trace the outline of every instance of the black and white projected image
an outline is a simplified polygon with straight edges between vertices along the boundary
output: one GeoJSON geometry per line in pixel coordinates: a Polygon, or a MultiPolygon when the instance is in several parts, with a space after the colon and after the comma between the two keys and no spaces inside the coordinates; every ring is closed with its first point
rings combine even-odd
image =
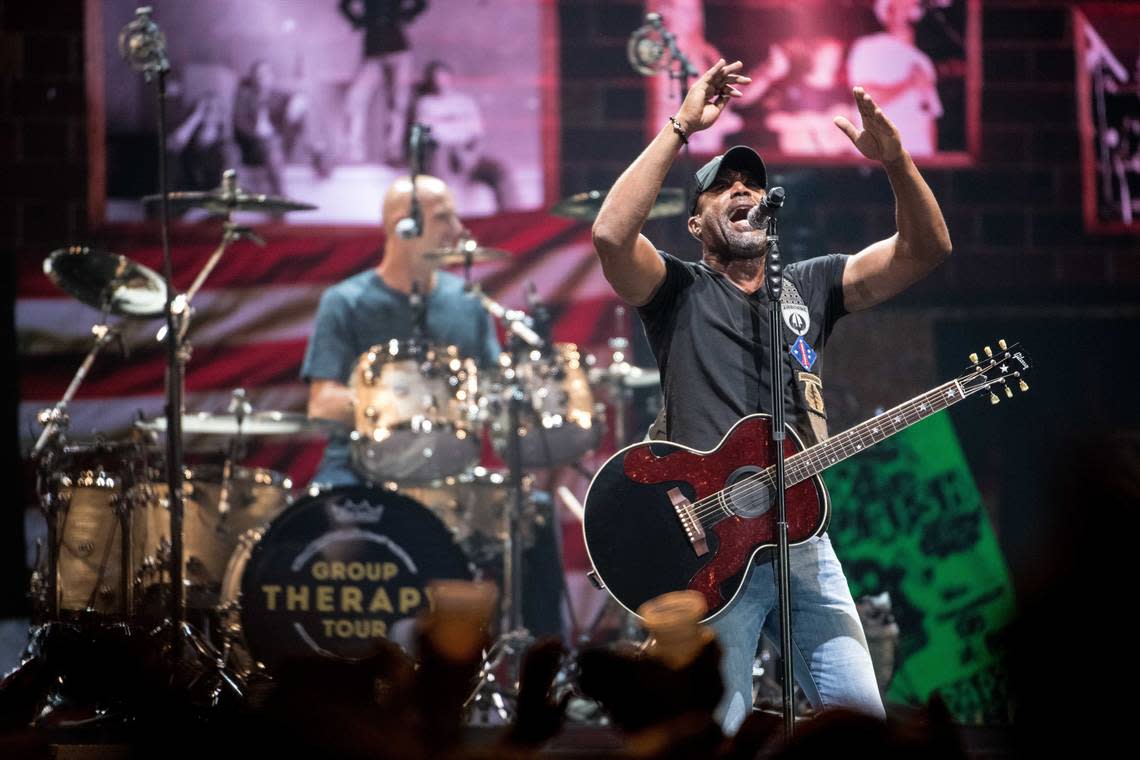
{"type": "MultiPolygon", "coordinates": [[[[416,121],[429,125],[435,144],[423,169],[446,180],[454,192],[460,214],[467,218],[542,207],[555,167],[544,165],[544,143],[557,137],[544,134],[543,110],[556,88],[551,85],[552,56],[541,41],[550,3],[527,0],[256,0],[197,0],[193,3],[154,0],[153,17],[165,34],[170,60],[167,148],[173,190],[207,190],[218,186],[222,170],[234,167],[244,190],[282,195],[318,205],[320,210],[280,219],[289,224],[372,224],[377,221],[379,195],[395,176],[408,172],[408,127],[416,121]]],[[[119,57],[117,33],[134,15],[137,0],[101,1],[103,89],[101,101],[105,112],[106,204],[102,222],[132,222],[145,218],[138,197],[155,191],[157,129],[154,90],[119,57]]]]}
{"type": "MultiPolygon", "coordinates": [[[[851,88],[862,86],[898,127],[905,147],[917,159],[927,164],[970,165],[976,153],[980,65],[979,8],[975,0],[770,0],[743,3],[724,0],[651,0],[648,4],[661,18],[697,71],[704,71],[719,58],[742,61],[752,81],[739,99],[733,99],[713,128],[695,135],[690,148],[701,155],[714,155],[739,142],[751,145],[772,161],[817,164],[851,163],[860,160],[857,150],[832,121],[840,115],[859,123],[851,88]]],[[[649,133],[655,133],[679,104],[677,83],[663,70],[650,80],[649,133]]]]}
{"type": "Polygon", "coordinates": [[[1140,6],[1108,7],[1101,5],[1073,8],[1077,76],[1078,116],[1082,146],[1082,165],[1085,225],[1092,231],[1119,232],[1140,232],[1140,6]]]}

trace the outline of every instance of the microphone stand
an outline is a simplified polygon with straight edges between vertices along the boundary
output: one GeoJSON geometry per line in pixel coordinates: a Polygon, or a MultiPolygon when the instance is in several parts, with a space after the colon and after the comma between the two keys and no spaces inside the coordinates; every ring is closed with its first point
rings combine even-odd
{"type": "MultiPolygon", "coordinates": [[[[165,632],[171,657],[169,675],[173,683],[204,697],[207,706],[217,706],[225,688],[240,699],[243,695],[241,685],[227,672],[223,655],[193,629],[186,619],[184,572],[183,429],[182,425],[185,369],[189,354],[183,339],[190,315],[188,297],[175,295],[170,239],[170,206],[167,160],[166,76],[170,68],[162,32],[152,20],[150,6],[136,9],[136,17],[120,32],[119,49],[132,67],[144,74],[145,81],[156,81],[158,142],[158,182],[160,197],[160,230],[165,288],[166,378],[166,475],[168,507],[170,514],[170,555],[168,559],[171,589],[168,600],[167,617],[152,632],[160,640],[165,632]]],[[[227,214],[226,237],[208,266],[214,266],[227,244],[249,232],[233,223],[227,214]]],[[[204,275],[194,285],[192,291],[201,286],[204,275]]]]}
{"type": "Polygon", "coordinates": [[[770,353],[772,416],[771,436],[774,461],[774,489],[777,518],[777,552],[774,560],[777,582],[783,671],[782,686],[784,728],[785,738],[792,738],[794,730],[794,676],[792,654],[789,572],[790,565],[785,493],[785,425],[782,336],[781,332],[782,314],[780,299],[782,288],[782,262],[780,258],[776,215],[774,211],[768,215],[765,285],[769,299],[770,353]]]}
{"type": "Polygon", "coordinates": [[[185,617],[183,578],[183,487],[182,415],[184,378],[182,368],[178,307],[175,302],[172,261],[169,240],[169,194],[167,161],[166,76],[170,68],[166,54],[164,36],[150,17],[152,10],[149,6],[136,9],[136,18],[120,33],[120,51],[132,66],[143,73],[145,81],[156,81],[158,142],[158,187],[160,195],[160,233],[166,294],[165,315],[167,335],[172,337],[166,342],[166,418],[167,426],[166,467],[171,530],[170,575],[172,589],[168,603],[168,613],[172,626],[172,646],[176,661],[181,657],[182,647],[181,634],[185,617]]]}

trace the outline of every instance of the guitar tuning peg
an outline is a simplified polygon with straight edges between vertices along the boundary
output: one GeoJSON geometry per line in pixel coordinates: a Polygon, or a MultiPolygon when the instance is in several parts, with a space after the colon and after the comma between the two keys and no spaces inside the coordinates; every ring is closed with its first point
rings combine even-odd
{"type": "Polygon", "coordinates": [[[1023,393],[1029,389],[1027,382],[1022,379],[1019,382],[1019,388],[1023,393]]]}
{"type": "Polygon", "coordinates": [[[1013,396],[1013,392],[1011,388],[1007,385],[1005,385],[1004,388],[1006,397],[1008,398],[1012,398],[1013,396]]]}
{"type": "Polygon", "coordinates": [[[1003,339],[999,339],[998,342],[999,349],[1003,351],[1007,350],[1007,344],[1005,340],[1003,339]]]}
{"type": "Polygon", "coordinates": [[[993,354],[991,347],[987,345],[988,346],[984,346],[983,350],[987,358],[992,358],[993,354]]]}
{"type": "Polygon", "coordinates": [[[1000,401],[999,397],[991,391],[990,396],[990,401],[992,405],[997,405],[1000,401]]]}
{"type": "Polygon", "coordinates": [[[977,364],[979,360],[978,354],[975,352],[970,354],[969,355],[969,359],[973,364],[977,364]]]}

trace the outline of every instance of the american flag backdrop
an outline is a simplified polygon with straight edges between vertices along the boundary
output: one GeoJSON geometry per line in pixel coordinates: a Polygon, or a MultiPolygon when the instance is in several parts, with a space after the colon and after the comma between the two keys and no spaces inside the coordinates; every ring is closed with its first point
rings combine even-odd
{"type": "MultiPolygon", "coordinates": [[[[298,373],[321,293],[329,285],[378,263],[383,241],[379,226],[353,233],[340,229],[327,234],[294,228],[275,236],[267,226],[265,248],[243,240],[228,251],[196,297],[189,336],[193,351],[186,373],[185,407],[188,412],[225,412],[235,388],[244,388],[256,411],[305,412],[308,390],[298,373]]],[[[469,227],[480,244],[510,251],[511,260],[476,265],[471,272],[487,293],[510,308],[527,308],[527,286],[532,282],[555,316],[553,338],[594,353],[603,367],[609,359],[607,340],[614,336],[616,300],[591,249],[589,225],[528,211],[469,221],[469,227]]],[[[44,274],[41,258],[20,262],[16,317],[21,361],[20,435],[27,453],[40,432],[35,413],[59,400],[93,340],[90,330],[101,314],[58,289],[44,274]]],[[[166,352],[154,337],[163,320],[128,320],[124,325],[126,356],[112,343],[96,360],[70,408],[70,439],[80,441],[102,436],[111,440],[124,436],[134,420],[163,414],[166,352]]],[[[242,464],[276,470],[302,486],[312,477],[323,450],[323,436],[312,434],[254,439],[242,464]]],[[[181,291],[188,287],[216,245],[221,223],[203,222],[192,227],[175,227],[171,240],[175,288],[181,291]]],[[[578,520],[561,507],[566,578],[580,619],[587,619],[605,598],[582,582],[586,561],[578,520]]],[[[583,461],[581,469],[565,468],[538,474],[537,485],[552,492],[564,484],[581,500],[588,484],[582,470],[591,471],[614,450],[610,432],[597,453],[583,461]]],[[[162,273],[162,253],[158,242],[132,243],[128,241],[107,248],[162,273]]],[[[187,436],[188,458],[217,444],[218,438],[187,436]]],[[[603,389],[597,389],[597,400],[606,401],[603,389]]]]}

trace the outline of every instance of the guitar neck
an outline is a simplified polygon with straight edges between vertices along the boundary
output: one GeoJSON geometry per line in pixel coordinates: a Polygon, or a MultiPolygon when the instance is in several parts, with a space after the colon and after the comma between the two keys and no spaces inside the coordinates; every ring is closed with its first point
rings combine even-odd
{"type": "Polygon", "coordinates": [[[786,459],[787,485],[791,485],[815,476],[830,467],[878,443],[892,435],[962,400],[963,390],[958,380],[952,380],[849,429],[831,437],[786,459]]]}

